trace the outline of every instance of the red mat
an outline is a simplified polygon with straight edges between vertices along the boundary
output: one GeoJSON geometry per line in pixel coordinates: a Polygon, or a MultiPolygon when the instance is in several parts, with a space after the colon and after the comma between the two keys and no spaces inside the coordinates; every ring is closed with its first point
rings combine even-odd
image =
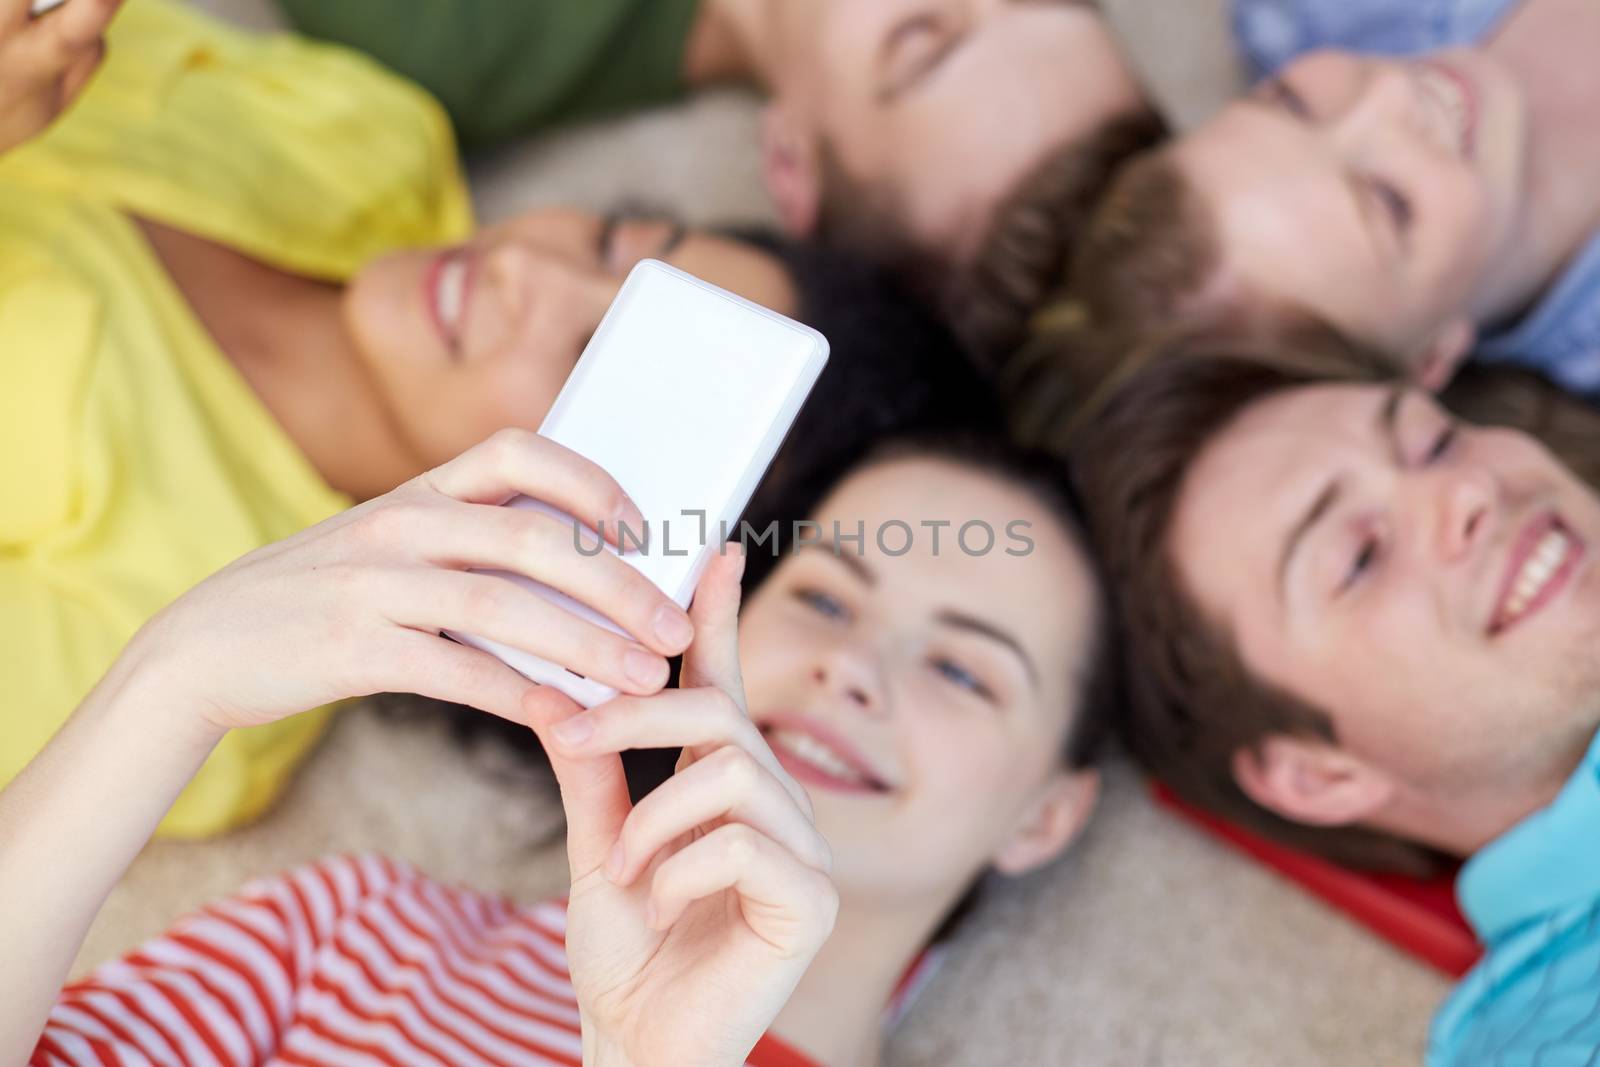
{"type": "Polygon", "coordinates": [[[1428,883],[1400,876],[1356,872],[1272,842],[1186,804],[1157,782],[1151,788],[1158,802],[1310,891],[1390,942],[1455,978],[1462,976],[1478,960],[1482,951],[1456,904],[1454,894],[1455,872],[1428,883]]]}

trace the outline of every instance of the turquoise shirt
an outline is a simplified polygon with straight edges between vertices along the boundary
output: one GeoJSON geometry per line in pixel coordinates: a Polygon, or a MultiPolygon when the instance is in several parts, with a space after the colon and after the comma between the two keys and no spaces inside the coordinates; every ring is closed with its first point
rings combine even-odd
{"type": "Polygon", "coordinates": [[[1463,910],[1486,947],[1486,957],[1464,980],[1434,1019],[1427,1060],[1428,1067],[1593,1067],[1600,1064],[1600,740],[1596,739],[1580,767],[1552,805],[1539,811],[1474,856],[1460,875],[1458,894],[1463,910]]]}

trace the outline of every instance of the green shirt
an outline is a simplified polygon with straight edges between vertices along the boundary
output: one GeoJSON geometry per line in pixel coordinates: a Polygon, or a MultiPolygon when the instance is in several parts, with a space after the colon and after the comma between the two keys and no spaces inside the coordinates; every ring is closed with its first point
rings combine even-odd
{"type": "Polygon", "coordinates": [[[581,118],[672,98],[681,90],[684,52],[700,0],[277,0],[298,31],[363,50],[429,90],[448,110],[463,145],[489,145],[552,122],[581,118]]]}

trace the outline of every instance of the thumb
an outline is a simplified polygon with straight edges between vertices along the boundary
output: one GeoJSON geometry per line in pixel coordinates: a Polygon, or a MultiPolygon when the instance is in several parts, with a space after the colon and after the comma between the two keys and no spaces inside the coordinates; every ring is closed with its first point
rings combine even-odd
{"type": "Polygon", "coordinates": [[[738,616],[741,594],[740,582],[745,564],[744,548],[737,542],[728,542],[708,566],[697,587],[689,612],[695,635],[693,642],[684,653],[680,675],[680,688],[715,687],[725,690],[743,709],[745,702],[738,653],[738,616]]]}
{"type": "Polygon", "coordinates": [[[557,778],[567,822],[567,844],[571,879],[575,882],[603,865],[620,836],[622,827],[632,807],[621,756],[612,752],[586,759],[564,756],[550,739],[550,732],[562,723],[579,715],[584,709],[554,688],[542,686],[529,690],[522,703],[526,719],[539,737],[557,778]]]}

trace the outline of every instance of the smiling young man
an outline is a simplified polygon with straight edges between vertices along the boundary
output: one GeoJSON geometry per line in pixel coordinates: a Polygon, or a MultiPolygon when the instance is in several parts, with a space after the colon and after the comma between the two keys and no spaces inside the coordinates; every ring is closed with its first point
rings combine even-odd
{"type": "Polygon", "coordinates": [[[1533,366],[1572,390],[1600,392],[1600,140],[1592,135],[1600,98],[1600,7],[1584,0],[1446,0],[1400,4],[1369,0],[1236,0],[1237,33],[1269,77],[1192,134],[1125,167],[1081,245],[1078,290],[1100,328],[1140,333],[1176,323],[1276,331],[1310,317],[1386,354],[1430,386],[1444,382],[1466,355],[1533,366]]]}
{"type": "Polygon", "coordinates": [[[526,3],[521,0],[431,0],[407,5],[406,19],[395,20],[389,0],[278,0],[298,30],[363,48],[440,97],[468,147],[492,144],[543,125],[666,100],[687,89],[728,82],[756,85],[771,94],[763,129],[763,174],[786,229],[799,236],[817,232],[876,250],[878,257],[913,262],[931,251],[956,266],[976,252],[996,203],[1054,147],[1073,141],[1089,143],[1122,120],[1150,117],[1150,107],[1101,12],[1086,0],[589,0],[581,4],[526,3]]]}
{"type": "Polygon", "coordinates": [[[1535,441],[1524,434],[1457,423],[1427,393],[1381,381],[1323,381],[1274,365],[1214,354],[1153,363],[1119,390],[1080,441],[1076,459],[1120,613],[1129,666],[1128,737],[1146,765],[1191,801],[1268,835],[1350,865],[1417,871],[1443,856],[1470,858],[1458,884],[1459,899],[1489,953],[1435,1019],[1428,1063],[1437,1067],[1591,1064],[1600,1046],[1600,661],[1600,500],[1535,441]]]}

